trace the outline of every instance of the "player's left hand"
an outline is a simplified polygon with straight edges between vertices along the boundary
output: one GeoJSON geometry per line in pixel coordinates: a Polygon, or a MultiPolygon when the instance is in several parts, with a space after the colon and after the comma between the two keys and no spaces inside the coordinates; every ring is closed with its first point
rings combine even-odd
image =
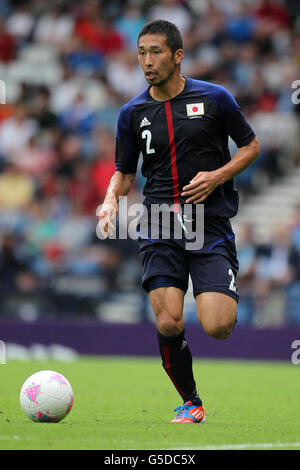
{"type": "Polygon", "coordinates": [[[216,188],[220,184],[219,179],[219,175],[214,171],[209,172],[205,171],[203,172],[198,172],[196,176],[191,180],[189,184],[183,187],[183,192],[180,194],[184,197],[188,197],[185,203],[189,203],[193,202],[195,204],[204,202],[204,201],[216,188]]]}

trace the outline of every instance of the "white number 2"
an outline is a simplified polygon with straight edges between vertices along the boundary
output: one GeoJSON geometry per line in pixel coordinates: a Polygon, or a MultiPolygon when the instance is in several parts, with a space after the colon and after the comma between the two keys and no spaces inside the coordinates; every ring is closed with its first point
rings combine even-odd
{"type": "Polygon", "coordinates": [[[234,292],[236,292],[237,288],[235,282],[235,276],[231,268],[228,271],[228,273],[231,277],[230,286],[229,284],[229,289],[234,292]]]}
{"type": "Polygon", "coordinates": [[[146,152],[147,154],[151,154],[155,153],[155,151],[154,149],[150,147],[151,143],[152,135],[150,130],[144,130],[142,133],[142,138],[145,139],[146,139],[146,152]]]}

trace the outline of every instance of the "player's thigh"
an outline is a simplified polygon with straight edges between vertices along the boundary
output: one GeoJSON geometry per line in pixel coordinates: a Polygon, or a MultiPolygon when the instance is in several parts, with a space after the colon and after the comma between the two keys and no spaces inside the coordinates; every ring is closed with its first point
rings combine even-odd
{"type": "Polygon", "coordinates": [[[184,295],[188,287],[188,267],[186,253],[177,243],[171,240],[167,241],[150,243],[144,240],[139,241],[140,249],[140,254],[142,262],[142,284],[145,290],[149,293],[150,299],[156,318],[158,330],[163,334],[171,335],[181,331],[183,326],[182,319],[183,305],[184,295]]]}
{"type": "MultiPolygon", "coordinates": [[[[142,286],[148,293],[150,289],[149,284],[155,278],[162,276],[176,280],[176,283],[170,285],[174,287],[179,287],[183,290],[186,291],[188,287],[188,265],[186,253],[174,240],[169,240],[149,242],[149,240],[139,239],[140,257],[142,264],[142,286]]],[[[168,287],[169,285],[164,285],[163,287],[168,287]]]]}
{"type": "Polygon", "coordinates": [[[204,292],[196,295],[196,302],[197,316],[205,332],[211,336],[220,339],[225,339],[230,335],[236,322],[237,310],[237,301],[229,295],[218,292],[204,292]]]}
{"type": "Polygon", "coordinates": [[[211,253],[202,255],[198,254],[190,257],[190,270],[197,310],[197,316],[207,334],[221,339],[227,337],[232,330],[236,320],[237,305],[239,296],[235,281],[238,268],[238,263],[236,257],[229,255],[225,256],[219,253],[211,253]]]}
{"type": "Polygon", "coordinates": [[[183,317],[184,291],[176,287],[171,286],[169,287],[162,287],[151,290],[150,289],[149,296],[152,307],[156,317],[156,323],[158,331],[163,334],[168,335],[173,335],[179,333],[183,328],[183,317]]]}

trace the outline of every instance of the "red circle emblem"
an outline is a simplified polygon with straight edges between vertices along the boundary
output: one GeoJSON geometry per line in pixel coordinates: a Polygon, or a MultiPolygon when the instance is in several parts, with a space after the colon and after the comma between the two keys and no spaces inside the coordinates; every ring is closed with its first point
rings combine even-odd
{"type": "Polygon", "coordinates": [[[196,106],[195,105],[192,109],[193,112],[197,112],[198,111],[198,107],[196,106]]]}

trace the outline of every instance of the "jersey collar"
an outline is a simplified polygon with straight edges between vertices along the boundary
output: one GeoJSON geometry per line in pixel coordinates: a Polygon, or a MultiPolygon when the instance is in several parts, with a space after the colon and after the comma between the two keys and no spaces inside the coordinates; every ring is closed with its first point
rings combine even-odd
{"type": "Polygon", "coordinates": [[[175,100],[176,99],[183,94],[189,89],[190,81],[190,79],[183,75],[183,77],[185,80],[185,84],[183,90],[178,94],[174,97],[168,100],[162,100],[164,101],[156,100],[152,97],[150,93],[150,89],[152,85],[150,85],[146,91],[147,91],[148,99],[151,101],[159,103],[164,103],[175,100]]]}

